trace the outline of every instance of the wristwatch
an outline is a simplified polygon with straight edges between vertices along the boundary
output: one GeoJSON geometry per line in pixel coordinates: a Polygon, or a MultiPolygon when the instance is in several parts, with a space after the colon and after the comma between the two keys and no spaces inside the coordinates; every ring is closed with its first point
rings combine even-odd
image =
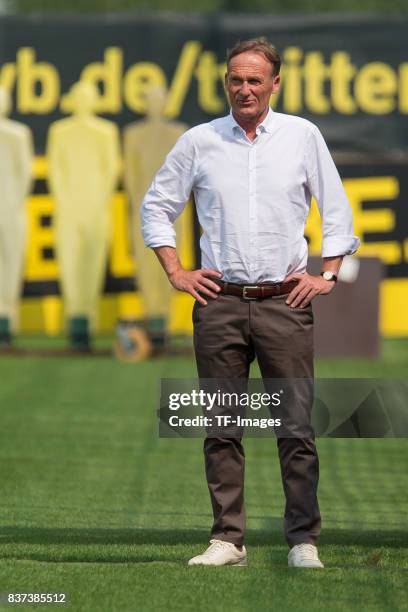
{"type": "Polygon", "coordinates": [[[329,271],[324,271],[320,272],[320,274],[324,279],[328,281],[332,281],[337,282],[337,275],[333,273],[335,272],[329,271]]]}

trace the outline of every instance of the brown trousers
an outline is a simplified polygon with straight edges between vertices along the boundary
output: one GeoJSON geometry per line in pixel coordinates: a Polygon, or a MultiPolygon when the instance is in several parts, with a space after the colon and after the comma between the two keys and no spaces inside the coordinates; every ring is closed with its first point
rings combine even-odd
{"type": "MultiPolygon", "coordinates": [[[[248,378],[251,361],[257,356],[262,378],[313,378],[313,314],[311,305],[303,309],[291,309],[285,302],[286,296],[254,301],[245,301],[236,296],[220,295],[215,300],[209,299],[206,307],[195,301],[193,312],[194,344],[199,378],[248,378]]],[[[306,542],[315,544],[319,536],[321,523],[317,495],[319,472],[318,456],[313,438],[282,437],[277,440],[283,486],[286,499],[284,530],[289,547],[306,542]]],[[[244,480],[245,453],[240,439],[207,437],[204,442],[205,468],[214,517],[211,537],[231,542],[239,546],[243,545],[245,533],[244,480]]]]}

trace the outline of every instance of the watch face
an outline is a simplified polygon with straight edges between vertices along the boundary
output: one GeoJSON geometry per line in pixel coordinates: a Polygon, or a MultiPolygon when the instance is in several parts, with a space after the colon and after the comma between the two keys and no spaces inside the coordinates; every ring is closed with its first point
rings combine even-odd
{"type": "Polygon", "coordinates": [[[334,280],[336,277],[334,273],[329,271],[325,271],[324,273],[323,271],[323,278],[326,280],[334,280]]]}

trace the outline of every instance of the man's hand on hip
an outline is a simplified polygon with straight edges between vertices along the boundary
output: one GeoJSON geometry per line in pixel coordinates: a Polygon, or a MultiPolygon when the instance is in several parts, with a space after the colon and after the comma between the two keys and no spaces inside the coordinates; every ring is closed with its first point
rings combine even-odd
{"type": "Polygon", "coordinates": [[[192,271],[188,271],[180,268],[168,276],[171,283],[175,289],[189,293],[191,295],[199,302],[203,305],[207,305],[207,301],[199,294],[201,293],[214,299],[217,298],[220,288],[211,278],[222,279],[222,273],[212,269],[200,269],[192,271]]]}
{"type": "Polygon", "coordinates": [[[316,295],[325,295],[330,293],[335,285],[335,281],[331,281],[325,280],[321,275],[317,276],[311,275],[306,272],[301,274],[299,273],[292,274],[285,278],[284,282],[292,280],[297,280],[299,281],[295,288],[290,292],[285,302],[292,308],[303,308],[309,304],[316,295]]]}

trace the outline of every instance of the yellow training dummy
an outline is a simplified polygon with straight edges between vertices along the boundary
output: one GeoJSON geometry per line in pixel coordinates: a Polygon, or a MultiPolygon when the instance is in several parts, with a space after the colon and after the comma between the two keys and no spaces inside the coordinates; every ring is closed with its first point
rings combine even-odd
{"type": "Polygon", "coordinates": [[[98,94],[96,87],[90,83],[80,82],[73,86],[69,97],[73,115],[53,123],[49,131],[47,150],[49,169],[49,184],[56,203],[55,222],[57,250],[60,268],[60,278],[66,315],[70,322],[70,335],[72,348],[79,350],[89,350],[89,324],[94,319],[97,302],[103,284],[111,227],[111,216],[110,201],[118,179],[120,156],[119,138],[117,128],[112,122],[94,116],[94,109],[98,94]]]}
{"type": "MultiPolygon", "coordinates": [[[[186,124],[167,120],[163,117],[167,93],[163,87],[155,86],[146,91],[146,118],[135,122],[125,127],[124,132],[124,168],[125,186],[131,203],[132,233],[137,269],[137,282],[142,295],[146,316],[148,332],[154,348],[159,349],[164,346],[166,325],[169,317],[170,295],[171,287],[153,251],[145,248],[140,227],[140,207],[144,196],[158,170],[163,164],[167,154],[187,128],[186,124]]],[[[176,222],[177,242],[180,242],[181,223],[176,222]]]]}
{"type": "Polygon", "coordinates": [[[31,188],[31,180],[33,149],[31,132],[28,126],[9,119],[8,115],[11,109],[11,99],[8,91],[0,86],[0,264],[0,346],[10,345],[12,340],[12,332],[16,324],[17,319],[18,301],[21,287],[26,229],[26,217],[24,207],[24,202],[31,188]]]}

